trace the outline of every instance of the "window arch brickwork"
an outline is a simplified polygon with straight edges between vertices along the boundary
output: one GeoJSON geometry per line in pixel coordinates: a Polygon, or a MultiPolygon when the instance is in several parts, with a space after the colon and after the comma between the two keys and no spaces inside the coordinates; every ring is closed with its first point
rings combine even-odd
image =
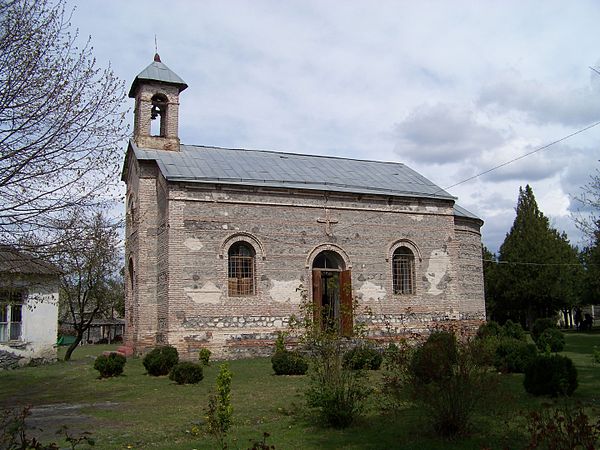
{"type": "Polygon", "coordinates": [[[418,248],[412,241],[405,239],[400,239],[392,244],[390,248],[388,261],[391,261],[392,289],[393,295],[411,295],[416,294],[417,282],[416,276],[417,272],[417,264],[422,259],[418,248]]]}
{"type": "Polygon", "coordinates": [[[261,242],[251,234],[243,232],[238,232],[228,237],[221,246],[219,256],[224,262],[226,292],[228,297],[247,297],[259,295],[259,290],[258,281],[263,262],[266,258],[264,248],[261,242]]]}
{"type": "Polygon", "coordinates": [[[256,292],[255,288],[256,272],[256,253],[253,247],[249,243],[242,241],[238,241],[229,247],[228,254],[228,294],[230,297],[247,296],[253,296],[256,292]]]}

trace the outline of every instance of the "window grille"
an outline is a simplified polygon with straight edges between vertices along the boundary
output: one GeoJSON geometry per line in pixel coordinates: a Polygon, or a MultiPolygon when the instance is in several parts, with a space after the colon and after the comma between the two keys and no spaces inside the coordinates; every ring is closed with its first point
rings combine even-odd
{"type": "Polygon", "coordinates": [[[229,296],[250,296],[255,294],[255,252],[250,246],[244,243],[236,243],[230,249],[228,255],[228,288],[229,296]]]}
{"type": "Polygon", "coordinates": [[[392,261],[393,279],[393,290],[394,294],[415,294],[415,272],[414,255],[407,247],[399,247],[394,253],[392,261]]]}

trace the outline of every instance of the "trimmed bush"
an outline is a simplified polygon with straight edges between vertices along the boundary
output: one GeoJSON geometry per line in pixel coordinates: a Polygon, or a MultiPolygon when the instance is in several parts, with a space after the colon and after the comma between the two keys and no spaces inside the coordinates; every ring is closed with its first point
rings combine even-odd
{"type": "Polygon", "coordinates": [[[143,359],[143,364],[148,374],[154,376],[168,375],[173,367],[178,363],[179,359],[177,349],[171,346],[160,346],[162,347],[157,347],[150,351],[143,359]]]}
{"type": "Polygon", "coordinates": [[[94,363],[94,369],[99,371],[101,378],[106,378],[118,376],[122,374],[126,362],[126,358],[122,355],[117,353],[111,353],[107,355],[99,355],[96,359],[94,363]]]}
{"type": "Polygon", "coordinates": [[[414,352],[411,364],[411,370],[416,380],[423,383],[428,383],[432,381],[439,381],[452,375],[452,369],[457,359],[457,344],[455,335],[447,332],[433,332],[423,345],[414,352]]]}
{"type": "Polygon", "coordinates": [[[276,375],[304,375],[308,369],[308,362],[299,352],[285,350],[283,351],[278,351],[271,357],[272,367],[276,375]]]}
{"type": "Polygon", "coordinates": [[[212,353],[209,349],[203,348],[202,347],[199,351],[199,360],[201,365],[204,366],[208,366],[210,365],[209,361],[212,353]]]}
{"type": "Polygon", "coordinates": [[[563,395],[571,395],[578,386],[576,369],[571,359],[561,355],[540,355],[534,359],[525,371],[524,386],[527,392],[537,396],[544,395],[554,396],[563,395]]]}
{"type": "Polygon", "coordinates": [[[195,384],[203,379],[203,370],[201,365],[196,363],[188,362],[180,362],[175,365],[170,372],[169,377],[170,380],[174,381],[178,384],[195,384]]]}
{"type": "Polygon", "coordinates": [[[499,341],[495,352],[494,361],[494,365],[497,370],[504,373],[524,373],[529,364],[536,358],[538,354],[536,346],[520,340],[512,338],[504,338],[499,341]]]}
{"type": "Polygon", "coordinates": [[[505,323],[502,328],[502,335],[508,338],[512,338],[524,341],[526,340],[526,336],[522,326],[518,323],[512,322],[509,318],[505,323]]]}
{"type": "Polygon", "coordinates": [[[539,337],[545,330],[550,328],[557,329],[556,320],[549,318],[540,318],[535,320],[532,330],[531,334],[534,341],[537,342],[539,337]]]}
{"type": "Polygon", "coordinates": [[[485,339],[491,337],[499,337],[503,333],[503,329],[496,321],[490,321],[483,324],[478,328],[476,336],[479,339],[485,339]]]}
{"type": "Polygon", "coordinates": [[[344,367],[354,370],[366,369],[369,370],[379,370],[383,359],[382,354],[374,347],[366,345],[358,345],[344,354],[343,361],[344,367]]]}
{"type": "Polygon", "coordinates": [[[547,328],[540,334],[536,342],[537,347],[541,351],[546,351],[548,350],[555,353],[563,350],[565,345],[565,341],[564,334],[559,330],[555,328],[547,328]]]}

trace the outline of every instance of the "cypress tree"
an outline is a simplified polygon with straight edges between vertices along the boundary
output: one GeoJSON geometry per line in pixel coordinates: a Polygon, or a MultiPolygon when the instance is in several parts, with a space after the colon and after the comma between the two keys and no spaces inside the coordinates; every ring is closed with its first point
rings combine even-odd
{"type": "Polygon", "coordinates": [[[509,318],[530,327],[537,317],[552,317],[558,310],[573,304],[577,299],[577,279],[581,272],[577,251],[570,245],[566,235],[551,227],[548,219],[539,209],[532,189],[528,184],[524,189],[520,186],[515,220],[499,251],[499,264],[495,273],[495,317],[503,321],[509,318]]]}

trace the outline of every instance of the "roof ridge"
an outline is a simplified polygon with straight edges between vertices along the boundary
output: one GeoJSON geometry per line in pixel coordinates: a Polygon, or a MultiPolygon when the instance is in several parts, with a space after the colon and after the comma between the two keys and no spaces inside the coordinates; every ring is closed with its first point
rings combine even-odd
{"type": "Polygon", "coordinates": [[[273,154],[278,155],[285,155],[305,157],[316,158],[322,158],[353,161],[382,164],[402,165],[400,166],[409,167],[401,162],[376,160],[344,157],[340,156],[320,155],[291,152],[287,152],[276,150],[253,149],[245,148],[240,148],[224,147],[208,145],[181,144],[181,146],[187,147],[202,148],[222,150],[242,151],[273,154]]]}

